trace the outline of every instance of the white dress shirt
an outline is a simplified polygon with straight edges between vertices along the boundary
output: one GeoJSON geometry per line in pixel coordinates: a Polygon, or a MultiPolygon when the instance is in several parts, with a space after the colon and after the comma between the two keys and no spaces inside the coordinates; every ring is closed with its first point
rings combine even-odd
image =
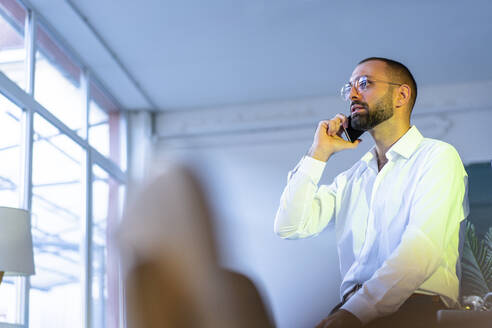
{"type": "Polygon", "coordinates": [[[376,318],[395,312],[412,293],[439,294],[446,305],[453,306],[457,303],[459,283],[456,273],[460,222],[468,216],[467,175],[460,158],[454,147],[444,142],[423,137],[413,125],[386,153],[388,161],[379,173],[375,146],[349,169],[338,175],[330,185],[317,186],[326,163],[306,156],[288,176],[288,183],[281,197],[280,205],[276,216],[274,230],[282,238],[295,239],[318,235],[329,223],[334,221],[342,280],[340,291],[341,297],[357,283],[364,283],[362,287],[341,307],[355,315],[365,324],[376,318]]]}

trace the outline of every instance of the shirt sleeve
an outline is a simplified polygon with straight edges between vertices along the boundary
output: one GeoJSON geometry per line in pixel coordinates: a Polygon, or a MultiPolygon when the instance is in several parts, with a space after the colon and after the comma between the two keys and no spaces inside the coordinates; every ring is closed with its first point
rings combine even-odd
{"type": "Polygon", "coordinates": [[[420,285],[436,271],[450,242],[459,229],[460,222],[468,216],[467,183],[467,175],[457,152],[452,146],[447,145],[438,150],[432,158],[427,159],[418,183],[418,188],[412,200],[408,223],[397,248],[368,281],[364,282],[363,287],[344,304],[342,308],[354,314],[365,324],[378,317],[388,315],[396,311],[420,285]]]}
{"type": "Polygon", "coordinates": [[[329,186],[323,185],[318,188],[318,184],[326,164],[326,163],[305,155],[293,171],[289,172],[287,185],[282,194],[279,207],[275,218],[274,229],[275,233],[282,238],[293,239],[303,238],[319,234],[327,225],[333,217],[335,205],[336,186],[335,182],[329,186]]]}

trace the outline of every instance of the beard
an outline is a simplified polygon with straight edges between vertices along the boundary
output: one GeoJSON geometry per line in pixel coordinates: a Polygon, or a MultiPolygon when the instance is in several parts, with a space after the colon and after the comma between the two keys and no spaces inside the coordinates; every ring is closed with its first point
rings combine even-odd
{"type": "Polygon", "coordinates": [[[361,113],[358,113],[354,116],[352,116],[351,123],[351,127],[357,130],[366,131],[371,129],[383,122],[387,120],[393,116],[393,102],[390,90],[384,95],[371,107],[366,103],[354,101],[353,103],[359,104],[365,107],[365,111],[361,113]]]}

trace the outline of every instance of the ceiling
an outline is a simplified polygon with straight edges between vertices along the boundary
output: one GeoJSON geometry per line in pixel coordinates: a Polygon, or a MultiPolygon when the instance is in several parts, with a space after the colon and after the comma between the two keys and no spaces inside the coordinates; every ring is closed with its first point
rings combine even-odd
{"type": "Polygon", "coordinates": [[[335,95],[358,61],[369,56],[383,56],[403,61],[414,74],[419,85],[444,84],[492,79],[491,51],[492,21],[490,17],[492,3],[488,0],[455,1],[445,0],[423,1],[394,1],[263,0],[234,1],[228,0],[139,0],[30,0],[30,4],[45,17],[119,101],[127,109],[168,111],[235,104],[335,95]]]}

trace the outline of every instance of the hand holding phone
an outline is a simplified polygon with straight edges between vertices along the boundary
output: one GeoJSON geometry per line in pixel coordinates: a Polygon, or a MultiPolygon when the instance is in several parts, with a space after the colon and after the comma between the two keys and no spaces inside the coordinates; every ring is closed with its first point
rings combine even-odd
{"type": "Polygon", "coordinates": [[[352,149],[357,147],[361,140],[356,138],[363,133],[363,131],[353,132],[347,117],[342,114],[338,114],[330,120],[324,120],[319,122],[314,138],[313,143],[308,153],[308,155],[314,158],[325,162],[330,158],[332,154],[345,149],[352,149]],[[347,131],[347,138],[351,138],[350,141],[341,138],[345,131],[347,131]],[[344,122],[350,128],[344,128],[344,122]]]}
{"type": "Polygon", "coordinates": [[[348,127],[346,128],[342,125],[345,137],[346,137],[348,141],[352,142],[352,143],[356,141],[365,131],[357,130],[352,128],[351,123],[351,117],[350,115],[347,117],[348,121],[348,127]]]}

